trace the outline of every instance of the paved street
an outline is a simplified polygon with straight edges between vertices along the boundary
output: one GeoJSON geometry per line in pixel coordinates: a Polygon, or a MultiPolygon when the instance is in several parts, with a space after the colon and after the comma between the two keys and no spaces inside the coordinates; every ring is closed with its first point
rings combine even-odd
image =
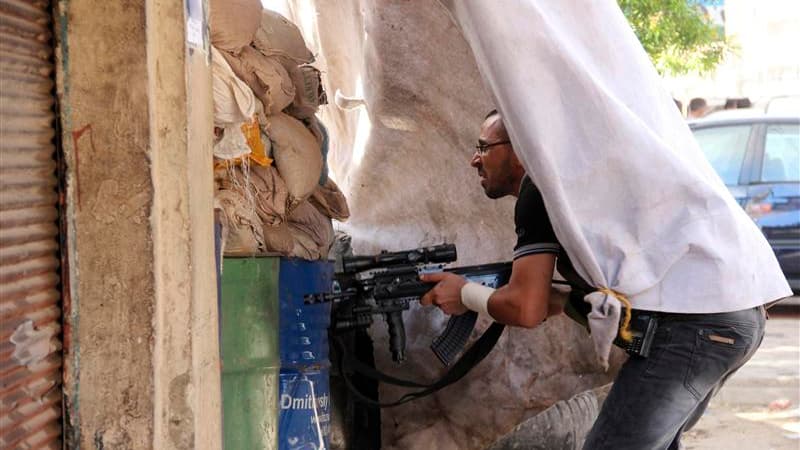
{"type": "Polygon", "coordinates": [[[725,449],[748,450],[800,450],[800,312],[796,306],[793,313],[773,313],[767,324],[766,335],[761,348],[747,364],[729,380],[727,384],[711,403],[705,415],[694,429],[687,433],[684,442],[687,450],[710,450],[725,449]]]}

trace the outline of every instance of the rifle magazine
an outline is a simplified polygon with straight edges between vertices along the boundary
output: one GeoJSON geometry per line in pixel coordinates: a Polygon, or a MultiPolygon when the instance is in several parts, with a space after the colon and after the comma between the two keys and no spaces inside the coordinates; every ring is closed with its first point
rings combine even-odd
{"type": "Polygon", "coordinates": [[[437,337],[433,341],[430,347],[431,349],[444,366],[448,366],[454,361],[456,357],[464,348],[475,326],[478,316],[476,312],[472,311],[468,311],[460,316],[452,316],[449,320],[444,331],[437,337]]]}

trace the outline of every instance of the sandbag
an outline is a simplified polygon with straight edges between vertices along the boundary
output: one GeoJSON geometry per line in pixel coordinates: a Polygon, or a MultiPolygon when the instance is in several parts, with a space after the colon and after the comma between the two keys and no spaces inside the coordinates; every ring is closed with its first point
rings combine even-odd
{"type": "Polygon", "coordinates": [[[309,198],[309,202],[317,208],[321,213],[330,218],[340,221],[345,221],[349,217],[350,213],[346,198],[332,179],[328,178],[324,185],[317,187],[309,198]]]}
{"type": "Polygon", "coordinates": [[[321,259],[322,255],[319,247],[316,243],[313,238],[300,229],[293,227],[289,226],[293,241],[293,247],[289,255],[289,256],[308,260],[316,260],[321,259]]]}
{"type": "Polygon", "coordinates": [[[318,255],[327,255],[334,238],[334,234],[330,218],[327,217],[319,211],[309,202],[305,201],[298,205],[288,216],[288,223],[291,231],[299,230],[312,239],[318,250],[318,255]]]}
{"type": "Polygon", "coordinates": [[[245,165],[269,166],[273,164],[271,156],[271,142],[266,135],[262,132],[258,121],[254,118],[253,122],[245,123],[238,127],[234,124],[226,126],[226,128],[221,129],[222,135],[214,145],[214,169],[245,165]],[[223,142],[226,130],[232,142],[227,143],[223,142]]]}
{"type": "Polygon", "coordinates": [[[252,118],[256,111],[256,99],[252,91],[247,84],[237,77],[221,53],[212,46],[211,50],[212,70],[213,84],[212,82],[214,107],[214,126],[222,126],[229,124],[247,122],[252,118]]]}
{"type": "Polygon", "coordinates": [[[238,54],[243,47],[248,47],[253,40],[260,25],[262,6],[259,0],[210,0],[209,5],[210,10],[209,14],[210,36],[212,45],[219,49],[238,54]]]}
{"type": "Polygon", "coordinates": [[[276,57],[265,56],[255,49],[249,46],[242,49],[238,55],[228,52],[220,52],[229,64],[234,73],[246,83],[263,105],[264,111],[268,115],[277,113],[281,111],[294,101],[295,89],[288,72],[276,57]]]}
{"type": "Polygon", "coordinates": [[[327,103],[327,97],[322,85],[321,72],[313,66],[307,65],[303,65],[290,70],[289,73],[295,88],[295,97],[292,103],[287,109],[287,113],[297,118],[304,119],[311,117],[318,111],[320,105],[327,103]]]}
{"type": "Polygon", "coordinates": [[[307,48],[300,31],[296,25],[278,13],[265,8],[261,13],[259,26],[254,37],[253,46],[262,53],[269,56],[282,56],[289,60],[286,65],[296,65],[313,62],[315,55],[307,48]]]}
{"type": "Polygon", "coordinates": [[[310,260],[314,260],[326,258],[334,239],[334,233],[331,221],[320,212],[307,201],[299,205],[290,215],[287,221],[272,225],[264,224],[263,230],[266,252],[277,253],[287,256],[310,260]]]}
{"type": "Polygon", "coordinates": [[[317,127],[321,135],[321,139],[320,150],[323,161],[323,166],[318,183],[321,186],[327,182],[329,174],[329,168],[327,159],[330,149],[330,137],[327,129],[323,123],[314,116],[312,118],[317,123],[317,127]]]}
{"type": "Polygon", "coordinates": [[[262,224],[266,226],[276,226],[286,220],[286,209],[288,193],[285,183],[274,166],[268,166],[250,165],[249,168],[237,167],[232,167],[225,171],[216,171],[215,175],[219,189],[237,192],[245,198],[251,198],[251,207],[262,224]]]}
{"type": "Polygon", "coordinates": [[[267,132],[273,144],[273,156],[278,171],[286,184],[289,195],[288,205],[289,209],[306,199],[313,191],[317,185],[322,167],[322,158],[319,145],[313,134],[300,121],[285,114],[280,113],[270,117],[267,132]]]}
{"type": "Polygon", "coordinates": [[[311,132],[317,141],[319,147],[322,154],[323,160],[323,166],[325,166],[325,157],[327,150],[324,153],[322,147],[326,139],[327,131],[323,131],[323,124],[313,115],[306,119],[302,119],[301,121],[311,132]]]}
{"type": "Polygon", "coordinates": [[[260,220],[255,212],[241,192],[230,190],[220,190],[215,193],[214,205],[216,209],[222,212],[220,216],[222,228],[222,248],[223,254],[230,255],[255,254],[264,251],[264,238],[260,220]]]}
{"type": "Polygon", "coordinates": [[[213,151],[214,158],[225,160],[235,160],[251,153],[251,149],[243,132],[241,124],[234,123],[232,124],[226,124],[223,128],[223,133],[221,138],[214,144],[213,151]]]}
{"type": "Polygon", "coordinates": [[[260,167],[262,166],[251,166],[250,173],[250,179],[251,187],[255,197],[256,206],[256,210],[259,217],[265,225],[275,225],[285,220],[286,208],[288,193],[285,183],[274,166],[260,167]]]}
{"type": "Polygon", "coordinates": [[[265,242],[266,251],[272,253],[278,253],[287,256],[294,256],[293,253],[295,246],[295,240],[290,230],[289,226],[285,221],[278,224],[272,225],[265,224],[263,227],[263,231],[265,242]]]}

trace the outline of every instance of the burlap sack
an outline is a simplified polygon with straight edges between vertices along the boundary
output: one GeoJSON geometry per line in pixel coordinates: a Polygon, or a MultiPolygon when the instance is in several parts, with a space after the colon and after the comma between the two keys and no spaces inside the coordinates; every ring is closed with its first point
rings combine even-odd
{"type": "Polygon", "coordinates": [[[327,218],[308,202],[303,202],[291,213],[288,221],[274,225],[264,225],[263,230],[266,251],[309,260],[314,260],[326,258],[334,239],[334,233],[330,219],[327,218]]]}
{"type": "Polygon", "coordinates": [[[265,226],[276,225],[284,221],[286,217],[286,207],[288,196],[288,192],[285,183],[274,166],[260,167],[262,166],[251,166],[250,171],[250,181],[252,190],[254,194],[257,214],[265,226]]]}
{"type": "Polygon", "coordinates": [[[288,206],[289,210],[307,198],[317,186],[323,164],[319,144],[313,134],[297,119],[281,113],[270,117],[267,132],[273,144],[273,157],[280,176],[285,182],[289,195],[288,206]]]}
{"type": "Polygon", "coordinates": [[[282,222],[275,225],[268,225],[266,223],[263,227],[263,235],[264,235],[266,251],[273,253],[278,253],[285,256],[293,256],[293,251],[295,247],[295,240],[290,230],[289,226],[286,222],[282,222]]]}
{"type": "Polygon", "coordinates": [[[237,77],[221,53],[212,45],[211,49],[212,71],[213,83],[212,81],[214,108],[214,125],[220,127],[230,124],[239,124],[251,120],[256,111],[256,99],[252,91],[247,84],[237,77]]]}
{"type": "Polygon", "coordinates": [[[333,242],[334,236],[331,220],[318,210],[309,202],[306,201],[298,205],[288,216],[288,222],[290,229],[296,237],[295,230],[299,230],[312,239],[318,250],[318,255],[327,255],[329,249],[333,242]]]}
{"type": "Polygon", "coordinates": [[[209,6],[210,36],[213,46],[219,49],[238,54],[242,48],[249,46],[260,26],[262,6],[259,0],[209,0],[209,6]]]}
{"type": "Polygon", "coordinates": [[[310,260],[315,260],[322,259],[323,255],[321,249],[311,236],[310,236],[301,229],[291,226],[289,226],[293,241],[293,247],[289,256],[310,260]]]}
{"type": "Polygon", "coordinates": [[[215,181],[220,189],[234,191],[244,198],[251,198],[251,207],[257,215],[259,220],[265,227],[276,226],[285,221],[288,193],[285,183],[274,166],[262,166],[251,164],[248,169],[238,166],[215,171],[215,181]]]}
{"type": "Polygon", "coordinates": [[[251,149],[243,132],[240,124],[228,124],[223,127],[223,133],[221,138],[213,145],[213,154],[215,158],[225,160],[235,160],[251,153],[251,149]]]}
{"type": "Polygon", "coordinates": [[[314,62],[314,55],[306,46],[301,33],[296,25],[278,13],[270,10],[265,9],[261,12],[260,25],[255,33],[253,46],[262,53],[269,56],[282,56],[288,67],[314,62]]]}
{"type": "Polygon", "coordinates": [[[342,222],[347,220],[350,215],[349,209],[346,198],[332,179],[328,178],[325,184],[317,187],[309,198],[309,202],[313,205],[323,214],[328,217],[342,222]]]}
{"type": "MultiPolygon", "coordinates": [[[[323,131],[323,127],[322,122],[318,120],[316,116],[312,115],[312,116],[306,119],[301,119],[302,122],[314,136],[317,141],[319,146],[321,147],[326,138],[326,131],[323,131]]],[[[325,165],[325,154],[323,154],[323,165],[325,165]]],[[[321,154],[323,149],[320,149],[321,154]]],[[[327,153],[327,150],[324,152],[327,153]]]]}
{"type": "Polygon", "coordinates": [[[288,72],[276,57],[267,57],[254,48],[248,46],[241,49],[240,54],[236,55],[229,52],[220,52],[229,64],[234,73],[248,85],[258,99],[262,102],[264,110],[267,114],[275,114],[281,111],[294,101],[295,89],[288,72]]]}
{"type": "Polygon", "coordinates": [[[320,105],[327,103],[327,97],[322,85],[321,72],[313,66],[308,65],[304,65],[295,68],[289,71],[291,78],[295,88],[295,97],[293,102],[287,109],[287,113],[295,117],[302,119],[306,119],[314,115],[318,110],[320,105]]]}
{"type": "Polygon", "coordinates": [[[223,213],[220,216],[222,227],[222,247],[224,255],[234,255],[253,254],[264,251],[265,245],[261,222],[255,211],[248,203],[245,197],[239,192],[231,190],[220,190],[215,193],[214,206],[223,213]]]}

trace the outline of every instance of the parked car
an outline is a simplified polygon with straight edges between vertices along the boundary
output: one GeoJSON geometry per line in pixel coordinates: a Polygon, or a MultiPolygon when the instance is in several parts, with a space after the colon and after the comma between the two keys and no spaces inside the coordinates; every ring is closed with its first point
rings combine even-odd
{"type": "Polygon", "coordinates": [[[800,116],[773,116],[753,113],[752,115],[736,117],[711,117],[690,122],[689,125],[706,157],[727,186],[734,197],[761,229],[774,251],[785,275],[796,294],[800,292],[800,116]]]}

